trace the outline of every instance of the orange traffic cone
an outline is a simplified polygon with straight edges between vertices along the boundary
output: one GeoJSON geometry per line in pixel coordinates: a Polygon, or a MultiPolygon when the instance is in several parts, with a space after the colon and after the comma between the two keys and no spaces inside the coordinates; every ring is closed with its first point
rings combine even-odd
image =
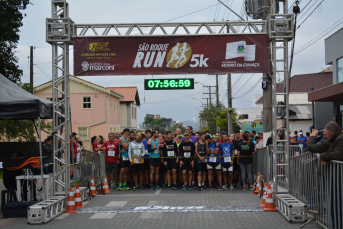
{"type": "Polygon", "coordinates": [[[253,190],[251,194],[254,194],[254,192],[256,188],[255,183],[253,185],[253,190]]]}
{"type": "Polygon", "coordinates": [[[258,197],[262,197],[263,196],[263,192],[264,186],[263,187],[264,183],[261,182],[260,187],[259,193],[257,195],[258,197]]]}
{"type": "Polygon", "coordinates": [[[257,180],[256,189],[254,193],[255,194],[259,194],[260,190],[260,175],[258,175],[257,180]]]}
{"type": "Polygon", "coordinates": [[[105,195],[106,194],[104,188],[104,183],[102,179],[102,175],[100,178],[100,186],[101,184],[100,189],[98,193],[100,194],[104,194],[105,195]]]}
{"type": "Polygon", "coordinates": [[[269,183],[267,194],[268,194],[266,198],[265,207],[263,210],[264,211],[277,211],[277,210],[274,206],[273,194],[272,193],[271,186],[269,183]]]}
{"type": "Polygon", "coordinates": [[[68,198],[67,211],[64,213],[77,213],[75,204],[74,195],[72,187],[70,187],[70,190],[68,198]]]}
{"type": "Polygon", "coordinates": [[[96,190],[94,182],[94,178],[92,175],[91,177],[90,192],[92,196],[96,196],[97,194],[96,195],[96,190]]]}
{"type": "Polygon", "coordinates": [[[104,191],[106,194],[110,193],[110,192],[107,179],[105,174],[104,179],[104,186],[103,184],[104,191]]]}
{"type": "Polygon", "coordinates": [[[76,208],[84,208],[82,204],[81,196],[79,188],[79,187],[78,183],[76,186],[75,195],[75,202],[76,208]]]}
{"type": "Polygon", "coordinates": [[[264,187],[263,198],[261,206],[260,204],[261,207],[265,207],[265,205],[267,194],[268,187],[266,186],[264,187]]]}

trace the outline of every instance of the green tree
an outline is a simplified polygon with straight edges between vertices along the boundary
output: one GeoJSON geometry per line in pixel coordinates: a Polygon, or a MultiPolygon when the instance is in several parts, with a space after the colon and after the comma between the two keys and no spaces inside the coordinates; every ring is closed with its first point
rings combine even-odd
{"type": "Polygon", "coordinates": [[[30,0],[1,0],[0,3],[0,41],[0,73],[13,82],[17,82],[20,81],[23,71],[19,68],[18,63],[18,59],[15,55],[16,50],[20,36],[19,35],[20,30],[19,28],[23,25],[22,20],[26,14],[23,15],[22,11],[25,10],[30,2],[30,0]]]}
{"type": "Polygon", "coordinates": [[[169,130],[173,133],[175,133],[177,128],[181,129],[181,133],[185,133],[186,129],[183,125],[183,123],[176,123],[176,124],[170,127],[169,130]]]}
{"type": "MultiPolygon", "coordinates": [[[[203,131],[207,130],[211,132],[215,132],[216,130],[216,120],[215,120],[217,108],[216,107],[214,104],[210,104],[208,108],[206,108],[202,111],[199,114],[199,119],[201,119],[207,122],[207,128],[203,129],[202,131],[203,131]]],[[[220,107],[224,105],[220,104],[220,107]]]]}
{"type": "MultiPolygon", "coordinates": [[[[30,142],[35,142],[38,138],[33,134],[37,132],[36,131],[34,127],[33,129],[33,122],[37,122],[37,120],[0,120],[0,140],[3,141],[7,141],[30,142]]],[[[33,88],[31,84],[18,82],[17,85],[25,90],[30,92],[33,88]]],[[[41,120],[41,128],[43,129],[48,128],[52,128],[52,123],[47,121],[48,120],[41,120]]],[[[37,127],[38,129],[38,125],[37,123],[37,127]]]]}
{"type": "Polygon", "coordinates": [[[152,117],[146,116],[143,123],[143,126],[146,128],[154,129],[154,124],[155,126],[154,119],[155,121],[154,117],[152,117]]]}
{"type": "MultiPolygon", "coordinates": [[[[216,113],[217,117],[215,118],[216,122],[216,124],[221,130],[223,129],[227,129],[228,125],[228,120],[227,115],[228,117],[228,109],[224,109],[226,110],[220,110],[216,111],[216,113]]],[[[234,107],[232,110],[233,128],[233,130],[234,132],[241,129],[241,124],[240,120],[244,120],[243,116],[239,116],[234,107]]]]}

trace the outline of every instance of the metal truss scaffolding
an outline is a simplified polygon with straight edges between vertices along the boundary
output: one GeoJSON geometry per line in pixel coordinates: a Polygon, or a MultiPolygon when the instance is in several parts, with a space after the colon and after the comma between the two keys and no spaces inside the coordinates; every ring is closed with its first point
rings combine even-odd
{"type": "Polygon", "coordinates": [[[158,37],[173,36],[223,35],[248,34],[269,34],[271,55],[272,73],[271,71],[273,94],[273,126],[274,166],[274,182],[277,194],[281,191],[288,192],[288,108],[288,41],[293,39],[293,14],[287,14],[288,0],[272,0],[271,13],[267,20],[253,21],[233,21],[211,22],[174,22],[160,23],[92,24],[75,24],[69,17],[68,3],[64,0],[52,0],[52,18],[46,18],[46,41],[52,45],[52,87],[54,116],[53,120],[54,144],[54,195],[62,194],[67,195],[69,186],[70,150],[70,133],[71,127],[69,99],[69,46],[75,38],[94,37],[115,37],[154,36],[158,37]],[[277,140],[277,119],[282,118],[285,122],[285,139],[277,140]],[[277,160],[277,143],[284,143],[284,160],[277,160]],[[283,3],[283,8],[284,14],[276,14],[276,3],[283,3]],[[285,174],[278,174],[277,166],[282,166],[286,168],[285,174]],[[281,58],[277,57],[276,52],[278,49],[283,50],[283,54],[281,58]],[[284,82],[276,82],[276,76],[283,76],[284,82]],[[278,185],[280,180],[286,184],[279,189],[278,185]],[[278,83],[283,88],[281,92],[277,91],[278,83]],[[277,113],[279,108],[284,110],[284,114],[277,113]],[[278,103],[280,95],[283,97],[282,103],[278,103]]]}

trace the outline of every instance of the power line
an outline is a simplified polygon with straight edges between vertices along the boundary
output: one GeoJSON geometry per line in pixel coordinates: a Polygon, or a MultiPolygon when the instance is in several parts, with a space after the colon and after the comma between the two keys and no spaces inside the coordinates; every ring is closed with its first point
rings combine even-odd
{"type": "Polygon", "coordinates": [[[255,73],[244,83],[246,84],[243,84],[241,88],[237,90],[235,94],[233,96],[239,92],[237,91],[239,91],[248,83],[246,82],[250,82],[249,81],[255,74],[255,73]]]}
{"type": "MultiPolygon", "coordinates": [[[[301,20],[306,14],[315,4],[318,0],[315,0],[315,1],[310,7],[303,15],[304,16],[302,16],[298,19],[301,20]]],[[[303,8],[303,10],[304,10],[304,9],[303,8]]]]}
{"type": "Polygon", "coordinates": [[[262,81],[262,78],[260,78],[253,86],[244,93],[241,94],[243,95],[236,97],[233,98],[237,98],[235,99],[240,98],[241,98],[253,89],[262,81]]]}
{"type": "MultiPolygon", "coordinates": [[[[306,43],[308,44],[302,47],[304,48],[300,48],[300,51],[299,49],[293,54],[295,55],[302,51],[306,49],[318,41],[333,30],[341,24],[343,23],[343,21],[342,21],[326,33],[324,34],[320,34],[316,37],[320,36],[320,37],[312,42],[308,43],[306,43]]],[[[336,21],[335,25],[337,23],[336,21]]]]}
{"type": "Polygon", "coordinates": [[[217,3],[208,7],[206,7],[202,9],[195,11],[192,12],[184,15],[180,16],[177,17],[166,21],[167,22],[169,22],[177,19],[183,17],[187,16],[191,14],[192,14],[205,10],[213,7],[218,5],[220,3],[217,3]]]}
{"type": "Polygon", "coordinates": [[[313,13],[322,3],[324,0],[323,0],[316,6],[318,7],[315,7],[311,13],[303,20],[297,28],[301,28],[300,27],[313,13]]]}
{"type": "Polygon", "coordinates": [[[35,64],[33,64],[37,66],[36,67],[45,75],[51,79],[53,79],[43,71],[39,66],[35,64]]]}

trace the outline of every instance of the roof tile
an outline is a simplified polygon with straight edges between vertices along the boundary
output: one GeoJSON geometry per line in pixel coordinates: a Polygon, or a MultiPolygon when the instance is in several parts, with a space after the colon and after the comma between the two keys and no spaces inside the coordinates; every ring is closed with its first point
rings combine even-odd
{"type": "MultiPolygon", "coordinates": [[[[137,87],[135,86],[132,86],[128,87],[107,87],[107,88],[116,92],[124,96],[124,99],[120,101],[122,102],[131,102],[135,101],[136,97],[137,92],[138,94],[137,87]]],[[[139,98],[137,99],[139,100],[139,98]]],[[[137,102],[139,103],[139,101],[137,102]]]]}

